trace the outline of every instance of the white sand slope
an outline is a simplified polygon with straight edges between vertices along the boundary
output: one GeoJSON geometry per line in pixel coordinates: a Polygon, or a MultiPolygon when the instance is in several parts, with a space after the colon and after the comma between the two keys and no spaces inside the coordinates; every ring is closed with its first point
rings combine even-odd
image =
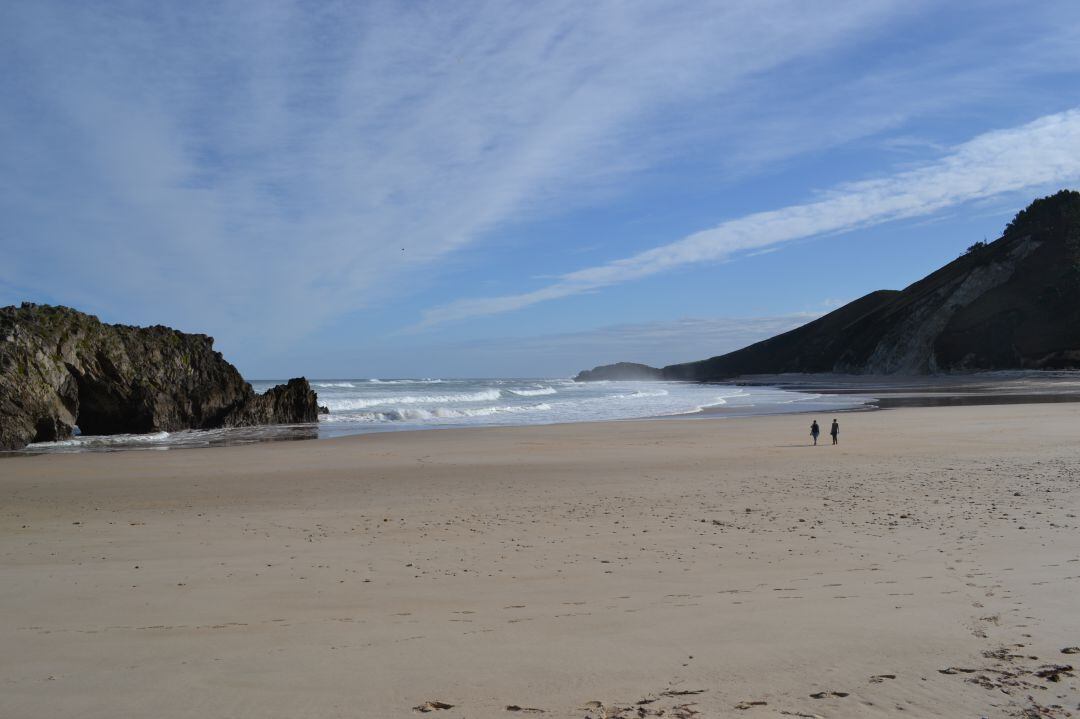
{"type": "Polygon", "coordinates": [[[808,416],[730,420],[678,420],[394,434],[218,449],[0,458],[0,717],[366,717],[427,716],[440,717],[987,717],[1080,715],[1077,673],[1051,667],[1080,664],[1080,655],[1061,652],[1080,643],[1080,404],[995,406],[841,414],[841,445],[808,447],[808,416]]]}

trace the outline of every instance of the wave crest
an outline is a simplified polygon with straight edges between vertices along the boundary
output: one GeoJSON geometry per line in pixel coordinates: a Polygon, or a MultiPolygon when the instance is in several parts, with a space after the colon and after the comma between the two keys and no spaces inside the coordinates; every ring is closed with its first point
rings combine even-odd
{"type": "Polygon", "coordinates": [[[375,384],[387,384],[391,385],[406,384],[440,384],[444,382],[444,380],[436,378],[410,379],[387,379],[369,378],[366,383],[375,384]]]}
{"type": "Polygon", "coordinates": [[[364,397],[348,399],[327,399],[326,406],[333,412],[362,409],[387,405],[412,404],[442,404],[458,402],[477,402],[498,400],[502,395],[501,391],[496,389],[489,389],[471,393],[440,395],[417,395],[374,397],[364,397]]]}
{"type": "Polygon", "coordinates": [[[497,414],[552,410],[551,406],[545,403],[523,406],[504,405],[474,408],[403,408],[397,407],[374,411],[351,412],[335,417],[337,421],[348,422],[375,423],[464,418],[489,416],[497,414]]]}
{"type": "Polygon", "coordinates": [[[506,390],[511,393],[520,396],[537,396],[552,395],[557,393],[556,389],[546,386],[544,387],[525,389],[512,389],[506,390]]]}

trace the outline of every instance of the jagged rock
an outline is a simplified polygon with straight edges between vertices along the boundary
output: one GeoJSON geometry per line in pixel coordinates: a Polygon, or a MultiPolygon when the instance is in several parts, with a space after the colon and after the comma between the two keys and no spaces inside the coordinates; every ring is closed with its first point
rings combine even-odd
{"type": "MultiPolygon", "coordinates": [[[[998,241],[974,244],[966,254],[901,291],[880,289],[801,327],[731,353],[696,362],[672,365],[656,370],[660,378],[672,380],[717,381],[741,375],[793,373],[920,374],[959,371],[1011,369],[1080,369],[1080,192],[1066,190],[1036,201],[1014,218],[998,241]]],[[[581,379],[610,379],[606,371],[614,365],[580,374],[581,379]]]]}
{"type": "Polygon", "coordinates": [[[139,433],[256,424],[312,422],[317,420],[317,398],[302,378],[258,396],[213,346],[213,338],[199,334],[186,334],[160,325],[147,328],[103,324],[95,317],[68,308],[27,303],[0,309],[0,449],[18,449],[30,442],[70,438],[76,425],[85,434],[139,433]]]}
{"type": "Polygon", "coordinates": [[[321,405],[317,406],[318,414],[330,414],[330,409],[326,406],[321,405]]]}
{"type": "Polygon", "coordinates": [[[223,419],[223,426],[243,426],[290,423],[309,423],[318,421],[319,410],[316,393],[311,388],[305,378],[292,378],[284,385],[278,385],[262,394],[253,396],[237,408],[229,412],[223,419]]]}

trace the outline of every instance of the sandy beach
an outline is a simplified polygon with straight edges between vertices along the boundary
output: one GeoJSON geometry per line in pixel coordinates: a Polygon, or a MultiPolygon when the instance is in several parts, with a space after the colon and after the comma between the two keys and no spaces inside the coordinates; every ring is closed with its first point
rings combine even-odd
{"type": "Polygon", "coordinates": [[[211,449],[4,457],[0,465],[0,713],[6,719],[49,717],[359,717],[432,716],[447,717],[952,717],[1067,716],[1080,714],[1080,679],[1060,666],[1079,663],[1080,614],[1080,404],[909,409],[843,414],[840,445],[808,447],[807,415],[725,420],[671,420],[400,433],[211,449]]]}

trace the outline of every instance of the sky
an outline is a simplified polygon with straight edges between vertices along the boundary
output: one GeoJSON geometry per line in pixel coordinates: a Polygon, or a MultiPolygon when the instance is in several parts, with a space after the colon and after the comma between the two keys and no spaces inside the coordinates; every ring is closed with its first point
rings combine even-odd
{"type": "Polygon", "coordinates": [[[894,1],[488,2],[68,2],[9,0],[0,11],[0,306],[26,301],[68,305],[120,324],[162,324],[215,336],[216,347],[248,377],[560,377],[602,363],[631,360],[660,365],[715,356],[797,326],[875,289],[904,287],[962,253],[972,242],[996,238],[1019,208],[1062,187],[1080,188],[1080,5],[1073,0],[1031,3],[894,1]]]}

